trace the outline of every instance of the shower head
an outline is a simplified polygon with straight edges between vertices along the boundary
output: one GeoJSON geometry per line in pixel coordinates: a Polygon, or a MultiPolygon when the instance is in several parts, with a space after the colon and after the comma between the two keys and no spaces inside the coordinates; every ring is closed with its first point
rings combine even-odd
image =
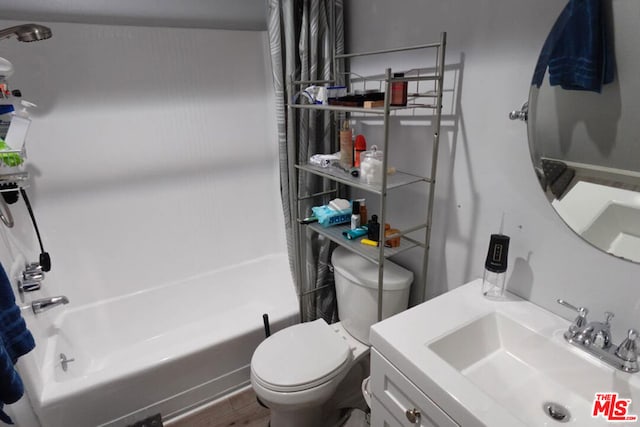
{"type": "Polygon", "coordinates": [[[0,30],[0,40],[10,37],[15,35],[18,40],[24,42],[30,42],[48,39],[52,36],[51,29],[45,26],[33,23],[26,24],[15,26],[0,30]]]}

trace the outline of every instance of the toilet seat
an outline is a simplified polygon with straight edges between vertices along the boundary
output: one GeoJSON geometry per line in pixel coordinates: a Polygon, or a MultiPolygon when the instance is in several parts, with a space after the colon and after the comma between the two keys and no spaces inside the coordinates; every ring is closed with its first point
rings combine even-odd
{"type": "Polygon", "coordinates": [[[291,326],[276,333],[260,344],[254,353],[251,363],[251,367],[253,379],[263,387],[274,391],[291,392],[309,389],[328,382],[339,375],[352,360],[352,352],[346,341],[329,326],[322,318],[315,321],[291,326]]]}

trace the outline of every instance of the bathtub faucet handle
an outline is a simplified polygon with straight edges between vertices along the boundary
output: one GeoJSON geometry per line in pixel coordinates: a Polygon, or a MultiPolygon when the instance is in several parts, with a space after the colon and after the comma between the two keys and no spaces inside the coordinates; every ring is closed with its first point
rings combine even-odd
{"type": "Polygon", "coordinates": [[[41,289],[41,283],[39,280],[31,279],[26,279],[26,278],[22,280],[18,280],[18,289],[20,293],[37,291],[41,289]]]}
{"type": "Polygon", "coordinates": [[[25,280],[36,280],[40,281],[44,280],[44,273],[40,264],[38,263],[31,263],[26,265],[24,270],[22,273],[22,278],[25,280]]]}

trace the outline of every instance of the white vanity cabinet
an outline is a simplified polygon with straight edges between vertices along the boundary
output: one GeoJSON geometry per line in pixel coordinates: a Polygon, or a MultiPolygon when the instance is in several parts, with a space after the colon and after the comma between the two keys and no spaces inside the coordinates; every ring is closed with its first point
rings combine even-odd
{"type": "Polygon", "coordinates": [[[426,427],[453,427],[460,426],[453,419],[438,406],[374,348],[371,351],[371,375],[370,384],[372,396],[371,405],[371,427],[415,426],[426,427]]]}

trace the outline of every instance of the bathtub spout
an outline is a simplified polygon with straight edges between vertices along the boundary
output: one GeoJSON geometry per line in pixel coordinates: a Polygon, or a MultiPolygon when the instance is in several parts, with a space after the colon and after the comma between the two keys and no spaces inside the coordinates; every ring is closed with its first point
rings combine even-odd
{"type": "Polygon", "coordinates": [[[66,296],[55,296],[57,297],[52,297],[35,300],[31,303],[34,314],[37,314],[48,310],[52,308],[63,304],[67,304],[69,301],[66,296]]]}

